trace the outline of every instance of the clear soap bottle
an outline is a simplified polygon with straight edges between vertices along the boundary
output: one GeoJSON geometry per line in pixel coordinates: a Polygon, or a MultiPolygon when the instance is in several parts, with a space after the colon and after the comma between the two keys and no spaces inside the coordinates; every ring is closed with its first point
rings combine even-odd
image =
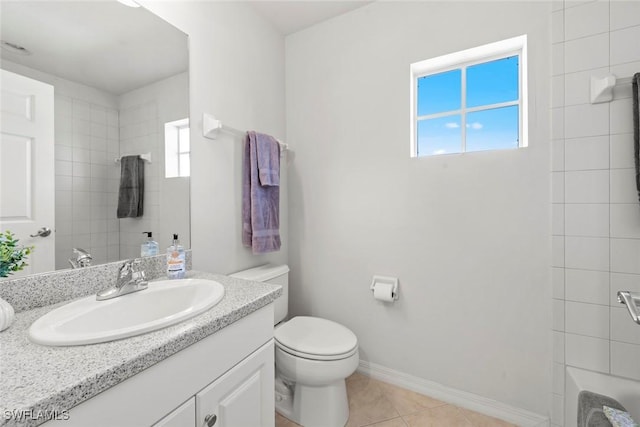
{"type": "Polygon", "coordinates": [[[159,254],[159,244],[152,239],[152,232],[144,232],[141,234],[147,234],[147,241],[141,245],[141,257],[155,256],[159,254]]]}
{"type": "Polygon", "coordinates": [[[185,277],[186,271],[186,260],[184,247],[179,244],[178,235],[173,233],[173,244],[167,248],[167,277],[170,279],[180,279],[185,277]]]}

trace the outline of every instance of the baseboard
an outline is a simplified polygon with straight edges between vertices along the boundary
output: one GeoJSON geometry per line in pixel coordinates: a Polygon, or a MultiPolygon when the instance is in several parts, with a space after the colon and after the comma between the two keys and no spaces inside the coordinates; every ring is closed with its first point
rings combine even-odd
{"type": "Polygon", "coordinates": [[[376,379],[441,400],[448,403],[504,420],[522,427],[549,427],[550,420],[544,416],[471,393],[451,388],[438,383],[410,375],[366,361],[360,360],[358,372],[376,379]]]}

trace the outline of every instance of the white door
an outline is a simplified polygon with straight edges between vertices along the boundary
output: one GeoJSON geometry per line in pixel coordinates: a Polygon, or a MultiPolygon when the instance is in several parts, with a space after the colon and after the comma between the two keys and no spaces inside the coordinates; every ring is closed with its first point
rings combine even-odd
{"type": "Polygon", "coordinates": [[[54,129],[54,86],[0,69],[0,227],[0,231],[10,230],[20,240],[19,245],[36,246],[34,250],[27,261],[29,265],[22,271],[9,276],[11,278],[23,275],[55,270],[55,237],[53,232],[55,220],[54,129]],[[45,237],[30,237],[44,227],[51,229],[51,233],[45,237]]]}
{"type": "Polygon", "coordinates": [[[212,427],[237,427],[241,426],[262,427],[273,427],[275,422],[274,388],[273,384],[274,372],[274,351],[273,340],[271,340],[221,377],[196,395],[196,425],[212,427]]]}

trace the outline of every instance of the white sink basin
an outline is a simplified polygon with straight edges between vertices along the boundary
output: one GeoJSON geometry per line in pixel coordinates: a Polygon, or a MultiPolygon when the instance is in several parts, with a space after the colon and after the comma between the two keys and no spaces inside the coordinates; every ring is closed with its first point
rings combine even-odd
{"type": "Polygon", "coordinates": [[[197,315],[216,305],[224,297],[224,288],[219,282],[203,279],[180,279],[149,282],[148,289],[103,301],[97,301],[95,295],[80,299],[53,310],[35,321],[29,329],[29,338],[35,343],[52,346],[70,346],[106,342],[142,334],[169,326],[197,315]]]}

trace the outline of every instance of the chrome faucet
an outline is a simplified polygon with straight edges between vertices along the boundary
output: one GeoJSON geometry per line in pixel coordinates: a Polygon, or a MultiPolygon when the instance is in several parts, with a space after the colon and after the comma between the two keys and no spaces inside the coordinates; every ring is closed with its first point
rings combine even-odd
{"type": "Polygon", "coordinates": [[[95,298],[99,301],[106,300],[146,289],[148,286],[144,271],[139,270],[141,262],[140,260],[127,260],[119,269],[116,285],[98,292],[95,298]]]}
{"type": "Polygon", "coordinates": [[[76,259],[71,258],[68,260],[71,265],[74,269],[78,268],[87,267],[91,266],[92,257],[90,253],[85,250],[81,248],[73,248],[73,251],[76,256],[76,259]]]}

